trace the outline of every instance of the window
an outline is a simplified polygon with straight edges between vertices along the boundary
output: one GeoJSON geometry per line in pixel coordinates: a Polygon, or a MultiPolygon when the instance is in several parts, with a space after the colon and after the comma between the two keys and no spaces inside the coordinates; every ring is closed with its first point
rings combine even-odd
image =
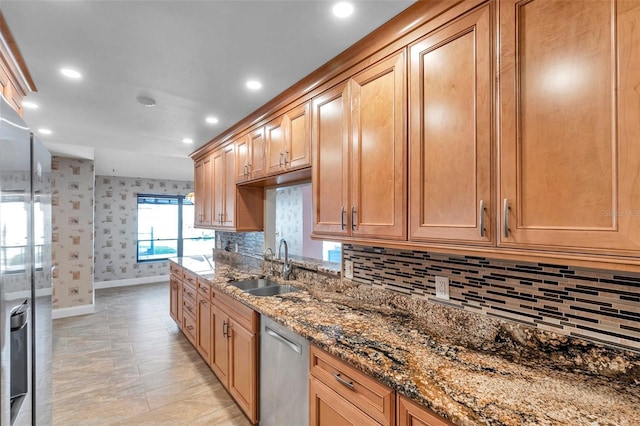
{"type": "Polygon", "coordinates": [[[156,195],[138,194],[138,207],[137,262],[165,260],[172,257],[176,257],[209,254],[214,243],[214,231],[198,229],[194,229],[194,203],[180,195],[156,195]]]}

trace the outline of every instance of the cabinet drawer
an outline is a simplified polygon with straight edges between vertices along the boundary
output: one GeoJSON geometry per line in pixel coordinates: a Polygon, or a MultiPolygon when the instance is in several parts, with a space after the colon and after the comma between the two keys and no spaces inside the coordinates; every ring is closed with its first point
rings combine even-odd
{"type": "Polygon", "coordinates": [[[174,276],[181,280],[183,279],[183,268],[175,263],[174,262],[170,262],[170,274],[174,276]]]}
{"type": "Polygon", "coordinates": [[[191,343],[195,346],[196,344],[196,322],[195,317],[188,313],[189,312],[184,312],[182,319],[182,330],[185,335],[191,343]]]}
{"type": "Polygon", "coordinates": [[[314,346],[310,347],[310,373],[330,388],[381,424],[389,426],[394,424],[395,410],[395,391],[381,384],[372,378],[357,370],[334,356],[329,354],[314,346]]]}
{"type": "Polygon", "coordinates": [[[259,326],[258,315],[253,309],[246,306],[227,295],[218,291],[212,290],[211,301],[218,305],[222,305],[222,309],[226,310],[230,316],[234,319],[234,321],[249,331],[257,334],[259,326]]]}
{"type": "Polygon", "coordinates": [[[211,287],[205,280],[198,278],[197,281],[197,293],[204,298],[209,299],[211,291],[211,287]]]}
{"type": "Polygon", "coordinates": [[[187,286],[183,286],[184,290],[183,295],[183,313],[187,313],[195,317],[197,312],[196,307],[196,293],[187,286]]]}
{"type": "Polygon", "coordinates": [[[195,289],[197,284],[197,275],[194,274],[184,269],[183,274],[183,282],[188,283],[195,289]]]}
{"type": "Polygon", "coordinates": [[[397,426],[415,426],[419,425],[432,426],[453,426],[453,423],[441,417],[434,412],[422,406],[417,404],[404,396],[398,395],[397,400],[397,409],[398,413],[397,426]]]}

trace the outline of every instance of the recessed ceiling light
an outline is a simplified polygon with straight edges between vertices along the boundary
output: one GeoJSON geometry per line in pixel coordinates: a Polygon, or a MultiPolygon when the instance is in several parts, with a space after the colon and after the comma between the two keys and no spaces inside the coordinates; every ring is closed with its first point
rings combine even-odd
{"type": "Polygon", "coordinates": [[[43,135],[51,135],[52,133],[53,132],[49,129],[44,128],[40,128],[39,130],[38,128],[38,133],[42,134],[43,135]]]}
{"type": "Polygon", "coordinates": [[[22,105],[24,108],[33,109],[37,109],[40,107],[35,103],[27,101],[24,101],[22,104],[22,105]]]}
{"type": "Polygon", "coordinates": [[[219,121],[217,117],[209,116],[207,117],[206,117],[205,121],[210,124],[217,124],[219,121]]]}
{"type": "Polygon", "coordinates": [[[193,142],[193,140],[189,138],[186,138],[182,139],[182,142],[186,144],[192,144],[193,142]]]}
{"type": "Polygon", "coordinates": [[[156,100],[149,96],[143,95],[139,95],[136,99],[141,105],[149,107],[152,107],[156,105],[156,100]]]}
{"type": "Polygon", "coordinates": [[[60,71],[64,76],[73,79],[80,79],[82,78],[82,74],[76,70],[68,68],[64,68],[60,69],[60,71]]]}
{"type": "Polygon", "coordinates": [[[354,8],[352,4],[348,2],[339,2],[334,5],[332,9],[333,14],[337,17],[341,18],[345,18],[353,14],[354,8]]]}
{"type": "Polygon", "coordinates": [[[252,90],[257,90],[261,88],[262,86],[262,85],[259,81],[255,80],[250,80],[246,82],[246,87],[252,90]]]}

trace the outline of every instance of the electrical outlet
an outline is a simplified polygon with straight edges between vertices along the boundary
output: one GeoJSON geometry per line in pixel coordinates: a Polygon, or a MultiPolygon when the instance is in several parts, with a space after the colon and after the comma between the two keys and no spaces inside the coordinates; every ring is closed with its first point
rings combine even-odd
{"type": "Polygon", "coordinates": [[[450,298],[449,291],[449,280],[447,277],[437,276],[435,277],[436,289],[436,298],[447,300],[451,299],[450,298]]]}
{"type": "Polygon", "coordinates": [[[349,260],[345,260],[345,264],[344,266],[345,272],[344,274],[346,279],[353,279],[353,261],[349,260]]]}
{"type": "Polygon", "coordinates": [[[238,243],[235,243],[234,249],[237,254],[239,252],[239,248],[238,243]]]}

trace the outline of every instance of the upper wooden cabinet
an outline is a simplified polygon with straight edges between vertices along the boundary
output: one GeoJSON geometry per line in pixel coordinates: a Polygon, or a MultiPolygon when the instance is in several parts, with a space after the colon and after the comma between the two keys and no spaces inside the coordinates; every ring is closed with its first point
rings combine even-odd
{"type": "Polygon", "coordinates": [[[410,47],[409,89],[410,201],[409,207],[410,225],[409,238],[414,241],[446,241],[493,244],[494,231],[493,196],[491,183],[492,125],[492,91],[491,10],[488,4],[439,28],[410,47]]]}
{"type": "Polygon", "coordinates": [[[28,93],[37,91],[35,85],[27,68],[25,62],[1,11],[0,12],[0,93],[22,117],[23,112],[22,103],[24,98],[28,93]]]}
{"type": "Polygon", "coordinates": [[[266,146],[264,128],[261,126],[246,135],[235,142],[236,152],[236,166],[235,164],[236,175],[235,182],[243,182],[258,179],[264,177],[265,173],[265,150],[266,146]]]}
{"type": "Polygon", "coordinates": [[[265,128],[267,147],[267,174],[273,175],[310,166],[311,139],[310,134],[310,104],[307,102],[291,110],[267,124],[265,128]]]}
{"type": "Polygon", "coordinates": [[[403,50],[373,65],[356,75],[347,82],[337,86],[313,100],[313,127],[312,131],[313,151],[314,233],[319,234],[398,239],[406,239],[406,113],[405,54],[403,50]]]}
{"type": "Polygon", "coordinates": [[[196,227],[202,227],[218,229],[242,231],[261,231],[263,227],[263,202],[264,196],[262,188],[236,187],[236,150],[237,144],[231,143],[214,151],[211,155],[196,161],[195,167],[196,227]],[[197,221],[201,214],[206,220],[197,221]]]}
{"type": "Polygon", "coordinates": [[[510,1],[500,2],[500,153],[500,179],[499,198],[502,210],[499,216],[500,235],[499,246],[628,255],[637,255],[640,248],[640,143],[640,103],[637,96],[640,83],[640,7],[633,1],[510,1]]]}
{"type": "Polygon", "coordinates": [[[195,163],[194,195],[195,215],[194,222],[195,226],[212,226],[212,204],[213,198],[212,175],[212,156],[209,155],[195,163]]]}

